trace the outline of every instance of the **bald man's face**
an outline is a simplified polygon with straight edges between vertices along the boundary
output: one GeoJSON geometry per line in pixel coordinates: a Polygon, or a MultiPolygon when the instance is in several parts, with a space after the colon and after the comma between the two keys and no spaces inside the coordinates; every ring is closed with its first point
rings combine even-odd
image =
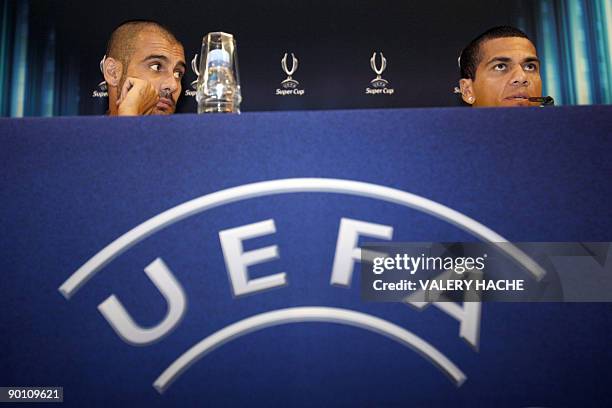
{"type": "Polygon", "coordinates": [[[169,39],[160,32],[154,29],[145,29],[138,33],[134,46],[134,51],[129,61],[126,74],[122,79],[122,84],[126,77],[134,77],[148,81],[159,93],[160,99],[151,114],[171,114],[175,112],[177,102],[182,90],[181,80],[186,70],[184,51],[182,45],[169,39]]]}

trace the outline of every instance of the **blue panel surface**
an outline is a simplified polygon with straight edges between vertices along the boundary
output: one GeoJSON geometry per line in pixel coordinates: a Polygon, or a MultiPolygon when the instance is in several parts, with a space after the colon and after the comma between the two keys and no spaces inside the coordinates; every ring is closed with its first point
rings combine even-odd
{"type": "Polygon", "coordinates": [[[612,305],[606,304],[483,304],[478,351],[459,337],[459,322],[433,305],[420,311],[402,304],[367,303],[360,301],[358,263],[349,289],[329,284],[341,218],[393,226],[393,241],[474,241],[480,239],[460,227],[419,210],[376,199],[332,192],[294,192],[242,199],[194,214],[155,232],[116,256],[67,300],[57,289],[81,266],[116,238],[168,209],[212,193],[257,182],[295,178],[343,179],[389,187],[435,201],[474,219],[510,241],[612,241],[612,107],[595,106],[542,109],[438,109],[249,113],[238,116],[177,115],[173,117],[17,119],[0,119],[0,192],[2,275],[0,294],[0,386],[63,386],[66,406],[478,406],[523,407],[607,406],[612,400],[610,382],[612,305]],[[308,322],[269,327],[231,340],[192,365],[161,395],[152,384],[175,359],[203,338],[240,320],[279,309],[307,306],[342,308],[382,318],[424,339],[455,363],[468,378],[459,388],[422,355],[377,333],[336,323],[308,322]],[[122,341],[96,307],[113,293],[140,326],[154,326],[165,317],[166,303],[143,269],[157,258],[163,259],[185,292],[189,307],[179,325],[160,341],[139,348],[122,341]],[[287,286],[241,297],[233,297],[218,232],[272,218],[277,232],[244,242],[245,251],[277,244],[280,258],[248,269],[252,279],[286,271],[287,286]]]}

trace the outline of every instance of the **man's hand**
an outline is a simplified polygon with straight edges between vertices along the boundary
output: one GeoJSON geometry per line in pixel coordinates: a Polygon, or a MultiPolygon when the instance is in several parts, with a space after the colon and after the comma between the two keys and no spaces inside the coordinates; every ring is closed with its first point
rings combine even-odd
{"type": "Polygon", "coordinates": [[[122,87],[119,99],[117,101],[118,115],[122,116],[139,115],[147,115],[151,113],[159,100],[159,95],[156,89],[147,81],[142,79],[131,77],[127,77],[122,87]]]}

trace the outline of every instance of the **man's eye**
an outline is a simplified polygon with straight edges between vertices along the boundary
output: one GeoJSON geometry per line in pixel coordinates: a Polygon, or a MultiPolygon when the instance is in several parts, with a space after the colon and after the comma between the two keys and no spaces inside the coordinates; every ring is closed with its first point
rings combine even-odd
{"type": "Polygon", "coordinates": [[[530,63],[525,65],[525,70],[528,71],[537,71],[537,65],[533,63],[530,63]]]}
{"type": "Polygon", "coordinates": [[[505,63],[502,63],[495,65],[494,68],[495,71],[504,71],[506,69],[507,65],[505,63]]]}
{"type": "Polygon", "coordinates": [[[184,73],[181,71],[175,71],[174,73],[174,77],[177,79],[181,79],[183,77],[184,73]]]}
{"type": "Polygon", "coordinates": [[[154,71],[155,71],[159,72],[161,69],[161,64],[154,64],[150,65],[150,68],[154,71]]]}

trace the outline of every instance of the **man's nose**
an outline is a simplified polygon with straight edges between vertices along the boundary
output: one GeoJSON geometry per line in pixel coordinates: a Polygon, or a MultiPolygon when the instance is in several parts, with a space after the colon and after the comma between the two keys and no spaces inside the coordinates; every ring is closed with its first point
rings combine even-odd
{"type": "Polygon", "coordinates": [[[172,72],[165,76],[161,85],[161,89],[163,90],[167,90],[168,92],[172,94],[178,89],[179,85],[178,81],[175,77],[173,72],[172,72]]]}
{"type": "Polygon", "coordinates": [[[529,81],[528,76],[525,71],[523,67],[519,65],[515,67],[515,68],[512,72],[511,80],[511,84],[514,86],[527,86],[529,85],[529,81]]]}

